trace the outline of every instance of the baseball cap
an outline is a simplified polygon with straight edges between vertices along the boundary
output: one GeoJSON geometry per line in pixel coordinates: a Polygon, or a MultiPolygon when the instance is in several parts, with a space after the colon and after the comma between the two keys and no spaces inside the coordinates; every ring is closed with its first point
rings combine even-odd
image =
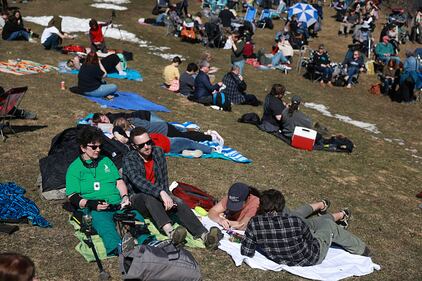
{"type": "Polygon", "coordinates": [[[292,97],[291,100],[292,103],[299,104],[301,101],[301,97],[296,95],[292,97]]]}
{"type": "Polygon", "coordinates": [[[230,211],[236,212],[241,210],[243,206],[249,195],[249,186],[243,183],[234,183],[230,188],[228,192],[228,196],[227,209],[230,211]]]}

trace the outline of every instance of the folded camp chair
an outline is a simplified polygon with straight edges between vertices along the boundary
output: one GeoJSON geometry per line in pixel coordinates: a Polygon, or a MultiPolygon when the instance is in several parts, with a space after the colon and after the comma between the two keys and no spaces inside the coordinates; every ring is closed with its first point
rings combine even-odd
{"type": "Polygon", "coordinates": [[[13,88],[8,91],[1,96],[0,97],[0,134],[4,142],[6,139],[4,132],[4,128],[8,128],[13,133],[15,133],[10,124],[10,121],[18,107],[28,88],[29,87],[21,87],[17,88],[13,88]]]}
{"type": "Polygon", "coordinates": [[[248,6],[244,19],[244,21],[247,21],[252,23],[256,20],[255,19],[257,13],[257,9],[256,8],[252,6],[248,6]]]}
{"type": "Polygon", "coordinates": [[[221,9],[220,10],[224,9],[225,5],[226,7],[228,3],[228,0],[217,0],[217,8],[221,9]]]}

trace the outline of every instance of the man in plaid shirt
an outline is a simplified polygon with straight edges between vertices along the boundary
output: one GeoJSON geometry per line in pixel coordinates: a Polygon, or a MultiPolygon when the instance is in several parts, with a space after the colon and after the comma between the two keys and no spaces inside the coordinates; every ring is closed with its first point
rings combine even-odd
{"type": "Polygon", "coordinates": [[[247,86],[244,80],[242,75],[240,73],[240,68],[236,65],[231,66],[231,71],[226,74],[225,75],[222,80],[223,84],[227,87],[223,91],[231,102],[231,103],[236,104],[246,104],[256,106],[263,104],[256,97],[255,95],[245,93],[247,86]]]}
{"type": "Polygon", "coordinates": [[[172,239],[174,244],[182,244],[185,240],[187,229],[195,238],[201,238],[208,249],[216,249],[222,236],[221,231],[216,227],[212,227],[208,232],[189,207],[180,199],[171,195],[168,182],[167,165],[163,150],[154,144],[146,130],[141,127],[137,127],[131,131],[130,138],[131,145],[133,149],[124,156],[122,168],[123,172],[123,178],[132,194],[131,199],[132,205],[142,214],[146,217],[150,217],[154,220],[155,224],[165,232],[168,237],[172,239]],[[173,228],[170,216],[176,216],[183,227],[173,228]]]}
{"type": "Polygon", "coordinates": [[[306,219],[295,216],[283,211],[285,204],[285,199],[281,192],[271,189],[262,193],[258,215],[251,219],[247,227],[241,247],[241,254],[251,257],[258,251],[270,259],[277,263],[292,266],[309,266],[321,263],[325,258],[329,248],[332,243],[342,246],[345,250],[351,253],[368,256],[370,251],[360,239],[336,224],[334,220],[335,216],[329,215],[314,218],[306,219]]]}

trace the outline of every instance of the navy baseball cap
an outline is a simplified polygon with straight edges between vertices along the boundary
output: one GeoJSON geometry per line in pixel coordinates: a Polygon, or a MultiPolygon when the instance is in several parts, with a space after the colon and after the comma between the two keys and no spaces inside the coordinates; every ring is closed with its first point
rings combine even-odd
{"type": "Polygon", "coordinates": [[[250,190],[248,185],[247,185],[243,183],[234,183],[230,188],[228,192],[228,196],[227,209],[230,211],[236,212],[241,210],[243,206],[249,195],[250,190]]]}

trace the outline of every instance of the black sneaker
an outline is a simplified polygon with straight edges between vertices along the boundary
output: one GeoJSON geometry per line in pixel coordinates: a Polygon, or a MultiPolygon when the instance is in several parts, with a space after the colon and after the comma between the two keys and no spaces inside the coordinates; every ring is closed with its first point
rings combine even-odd
{"type": "Polygon", "coordinates": [[[366,246],[363,253],[362,252],[362,256],[369,257],[371,256],[371,252],[369,248],[366,246]]]}
{"type": "Polygon", "coordinates": [[[205,237],[204,242],[205,245],[207,249],[211,250],[215,250],[218,248],[219,242],[223,237],[223,235],[220,229],[216,227],[211,227],[209,231],[205,237]]]}
{"type": "Polygon", "coordinates": [[[26,111],[24,111],[22,115],[23,120],[24,119],[28,119],[35,120],[37,118],[37,114],[32,112],[26,111]]]}
{"type": "Polygon", "coordinates": [[[175,246],[179,246],[183,245],[187,235],[187,231],[185,227],[181,226],[179,226],[171,232],[170,238],[175,246]]]}

